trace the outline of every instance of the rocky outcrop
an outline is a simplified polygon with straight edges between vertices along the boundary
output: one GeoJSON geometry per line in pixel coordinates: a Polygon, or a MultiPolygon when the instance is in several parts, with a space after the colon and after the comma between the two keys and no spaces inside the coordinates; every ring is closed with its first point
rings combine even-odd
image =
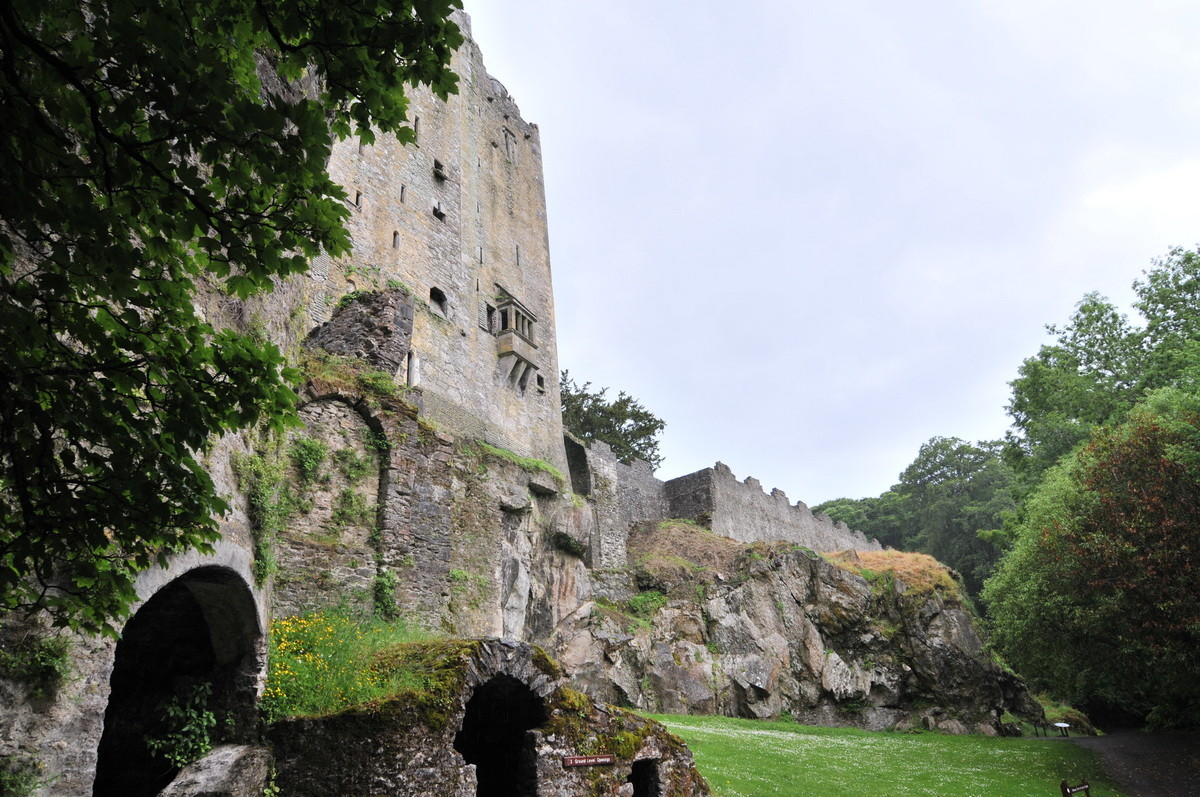
{"type": "Polygon", "coordinates": [[[268,782],[271,765],[271,754],[265,747],[250,745],[219,745],[203,758],[185,767],[169,786],[160,793],[158,797],[261,797],[268,782]]]}
{"type": "Polygon", "coordinates": [[[454,641],[403,646],[389,665],[409,669],[425,678],[420,689],[386,702],[329,717],[292,719],[276,724],[271,732],[281,793],[299,797],[336,794],[345,797],[392,794],[458,797],[493,792],[503,784],[504,793],[574,795],[661,795],[665,797],[702,797],[710,793],[683,742],[657,723],[624,710],[599,704],[567,686],[564,670],[531,644],[494,641],[454,641]]]}
{"type": "Polygon", "coordinates": [[[553,648],[584,690],[598,699],[666,713],[714,713],[755,718],[790,716],[804,723],[884,729],[920,726],[953,733],[1001,733],[1004,712],[1038,718],[1042,712],[1018,678],[994,661],[984,648],[971,614],[955,588],[916,589],[886,572],[871,581],[808,550],[785,544],[743,546],[693,526],[694,543],[682,544],[680,525],[664,524],[657,555],[631,545],[632,577],[641,591],[620,602],[595,600],[556,631],[553,648]]]}

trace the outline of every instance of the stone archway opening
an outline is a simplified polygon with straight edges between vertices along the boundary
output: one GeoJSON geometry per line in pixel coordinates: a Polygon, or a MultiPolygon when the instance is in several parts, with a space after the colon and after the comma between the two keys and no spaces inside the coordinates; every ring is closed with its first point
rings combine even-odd
{"type": "Polygon", "coordinates": [[[644,759],[633,762],[627,782],[632,783],[634,788],[633,797],[661,797],[661,789],[658,766],[659,759],[644,759]]]}
{"type": "Polygon", "coordinates": [[[508,675],[499,674],[477,687],[467,703],[462,726],[455,738],[454,747],[468,763],[476,765],[477,797],[537,797],[537,764],[533,735],[527,732],[544,724],[547,718],[544,702],[524,683],[508,675]]]}
{"type": "Polygon", "coordinates": [[[260,660],[261,633],[254,598],[243,578],[228,568],[212,566],[194,569],[161,588],[128,621],[117,644],[110,693],[98,755],[93,797],[154,797],[174,779],[180,769],[152,751],[146,738],[164,738],[170,729],[165,709],[199,691],[211,693],[206,707],[218,721],[213,736],[234,741],[250,737],[256,725],[254,699],[260,660]]]}

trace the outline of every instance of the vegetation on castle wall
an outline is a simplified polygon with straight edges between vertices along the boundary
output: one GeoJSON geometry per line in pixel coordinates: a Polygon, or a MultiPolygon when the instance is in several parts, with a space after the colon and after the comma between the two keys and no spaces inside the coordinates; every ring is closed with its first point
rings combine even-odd
{"type": "Polygon", "coordinates": [[[528,471],[545,473],[551,476],[560,484],[566,481],[565,477],[561,471],[553,465],[543,460],[534,458],[524,457],[506,449],[478,441],[476,444],[480,450],[491,456],[514,464],[528,471]]]}
{"type": "Polygon", "coordinates": [[[289,455],[299,477],[301,487],[305,488],[310,486],[321,478],[322,469],[329,454],[329,447],[325,442],[303,435],[298,435],[292,438],[289,449],[289,455]]]}
{"type": "Polygon", "coordinates": [[[32,757],[23,755],[0,755],[0,795],[7,797],[30,797],[45,784],[44,777],[44,767],[41,762],[32,757]]]}
{"type": "Polygon", "coordinates": [[[60,624],[112,634],[137,597],[132,585],[138,573],[179,551],[210,551],[227,507],[200,459],[212,438],[230,431],[294,422],[296,398],[278,346],[252,333],[213,327],[196,300],[205,291],[222,291],[241,299],[271,291],[281,278],[303,272],[318,253],[339,257],[350,250],[345,192],[326,172],[333,141],[355,134],[369,144],[380,131],[411,143],[405,87],[423,83],[444,99],[457,85],[447,63],[464,38],[448,17],[456,0],[350,6],[147,0],[136,12],[107,1],[15,0],[6,4],[0,42],[8,66],[0,75],[4,112],[0,125],[0,182],[11,195],[0,216],[0,350],[5,353],[0,406],[0,610],[28,606],[49,610],[60,624]]]}
{"type": "Polygon", "coordinates": [[[239,489],[247,496],[247,514],[253,542],[253,572],[257,584],[261,586],[275,571],[277,566],[274,547],[278,534],[283,531],[295,507],[294,500],[285,482],[286,463],[276,450],[269,449],[261,453],[234,456],[232,462],[239,489]]]}
{"type": "Polygon", "coordinates": [[[49,635],[30,630],[0,648],[0,674],[25,684],[34,698],[44,698],[52,696],[71,675],[70,643],[65,636],[49,635]]]}
{"type": "Polygon", "coordinates": [[[397,620],[400,614],[396,601],[396,593],[399,583],[399,579],[394,571],[377,564],[377,571],[373,580],[372,589],[373,610],[374,614],[386,620],[397,620]]]}
{"type": "Polygon", "coordinates": [[[260,704],[264,717],[271,721],[287,716],[322,716],[388,699],[399,694],[437,686],[439,670],[420,656],[409,657],[397,652],[409,642],[431,640],[429,632],[395,620],[358,617],[346,612],[332,610],[273,620],[269,633],[269,661],[267,685],[260,704]]]}
{"type": "Polygon", "coordinates": [[[410,417],[416,418],[417,408],[405,399],[410,390],[409,386],[399,384],[391,374],[374,368],[362,358],[339,355],[317,349],[305,349],[299,356],[299,370],[305,379],[337,391],[347,396],[361,396],[372,409],[385,414],[399,410],[410,417]]]}

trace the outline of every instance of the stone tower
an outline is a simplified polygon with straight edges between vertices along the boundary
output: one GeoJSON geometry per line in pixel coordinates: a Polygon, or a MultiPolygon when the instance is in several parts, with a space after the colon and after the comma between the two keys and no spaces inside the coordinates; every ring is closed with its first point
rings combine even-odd
{"type": "Polygon", "coordinates": [[[486,73],[479,48],[470,37],[469,19],[462,13],[457,18],[468,40],[453,57],[452,67],[460,77],[459,93],[444,103],[426,91],[412,91],[409,118],[418,140],[404,146],[391,136],[380,136],[373,145],[362,146],[353,137],[335,146],[329,172],[347,190],[354,252],[341,260],[317,259],[309,311],[313,321],[326,321],[340,297],[349,292],[404,285],[416,299],[411,352],[396,377],[412,387],[423,416],[459,438],[480,440],[566,468],[560,412],[554,311],[539,130],[525,121],[503,85],[486,73]]]}

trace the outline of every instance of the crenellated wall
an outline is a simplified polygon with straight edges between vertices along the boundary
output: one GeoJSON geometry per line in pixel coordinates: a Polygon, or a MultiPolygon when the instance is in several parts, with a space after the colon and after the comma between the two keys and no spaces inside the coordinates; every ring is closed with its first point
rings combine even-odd
{"type": "Polygon", "coordinates": [[[792,505],[785,493],[777,488],[766,494],[758,480],[751,477],[739,482],[728,466],[718,461],[715,466],[666,482],[665,491],[671,516],[699,520],[717,533],[742,542],[769,541],[786,541],[802,545],[815,551],[858,550],[881,550],[881,545],[843,523],[834,521],[823,513],[813,513],[801,500],[792,505]]]}

